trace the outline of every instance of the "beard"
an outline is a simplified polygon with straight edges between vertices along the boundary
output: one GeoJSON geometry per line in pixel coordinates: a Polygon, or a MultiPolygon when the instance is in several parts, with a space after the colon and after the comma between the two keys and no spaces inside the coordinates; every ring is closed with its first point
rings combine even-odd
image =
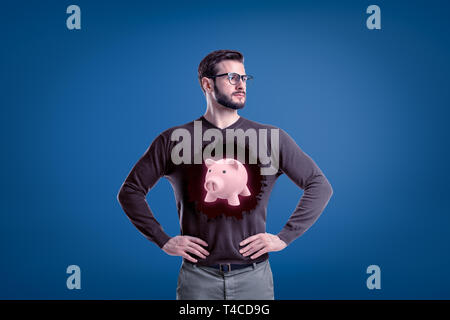
{"type": "Polygon", "coordinates": [[[232,99],[232,97],[230,98],[221,92],[217,87],[218,86],[214,86],[214,90],[216,98],[216,101],[220,104],[228,108],[236,110],[236,109],[240,109],[244,108],[245,104],[245,100],[244,98],[244,102],[234,102],[232,99]]]}

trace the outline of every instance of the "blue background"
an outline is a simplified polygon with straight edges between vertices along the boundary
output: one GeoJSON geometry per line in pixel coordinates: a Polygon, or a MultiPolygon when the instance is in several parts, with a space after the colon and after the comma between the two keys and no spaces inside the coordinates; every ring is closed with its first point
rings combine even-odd
{"type": "MultiPolygon", "coordinates": [[[[204,1],[169,2],[127,1],[57,1],[1,2],[1,158],[0,299],[174,299],[181,258],[168,255],[143,237],[126,217],[115,196],[130,170],[156,136],[164,129],[193,120],[203,114],[207,105],[196,78],[198,64],[204,56],[215,49],[237,49],[245,55],[245,70],[256,78],[248,89],[247,105],[239,114],[249,119],[282,127],[315,160],[333,186],[334,194],[318,222],[283,251],[270,253],[277,299],[450,299],[450,224],[448,195],[449,131],[449,4],[444,1],[370,1],[226,2],[204,1]],[[73,3],[81,7],[81,31],[66,29],[66,8],[73,3]],[[366,29],[366,8],[372,3],[381,6],[381,30],[366,29]],[[66,289],[66,268],[73,263],[81,268],[81,290],[66,289]],[[368,290],[366,268],[373,264],[381,267],[381,290],[368,290]]],[[[284,174],[275,185],[268,209],[267,232],[278,234],[294,209],[302,193],[284,174]]],[[[147,200],[168,235],[179,235],[179,224],[172,189],[164,178],[149,192],[147,200]]]]}

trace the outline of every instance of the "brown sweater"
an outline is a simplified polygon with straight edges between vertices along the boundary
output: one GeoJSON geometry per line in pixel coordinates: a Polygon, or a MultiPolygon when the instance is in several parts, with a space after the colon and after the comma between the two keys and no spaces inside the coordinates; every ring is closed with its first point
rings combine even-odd
{"type": "MultiPolygon", "coordinates": [[[[288,245],[306,231],[318,218],[328,203],[333,191],[330,183],[317,165],[295,142],[285,131],[274,126],[257,123],[241,116],[236,122],[224,129],[218,128],[203,117],[196,119],[196,132],[194,132],[194,121],[165,130],[154,140],[133,168],[122,185],[117,197],[123,209],[131,221],[144,236],[162,248],[171,237],[165,232],[154,216],[146,200],[146,195],[161,177],[167,178],[173,187],[180,223],[180,234],[201,238],[209,244],[205,248],[211,254],[204,259],[193,255],[198,261],[198,265],[210,265],[220,263],[247,263],[263,261],[268,258],[268,252],[254,260],[250,256],[244,257],[239,251],[241,241],[252,235],[266,232],[266,210],[271,191],[278,177],[284,173],[298,186],[304,191],[294,211],[278,235],[288,245]],[[239,205],[230,205],[225,198],[211,202],[204,201],[207,192],[204,185],[207,169],[205,162],[204,152],[209,150],[211,156],[218,156],[216,160],[221,159],[220,153],[211,152],[212,148],[207,146],[214,143],[223,147],[223,158],[237,158],[239,148],[245,155],[245,161],[241,161],[246,169],[248,176],[247,186],[251,195],[239,196],[239,205]],[[250,139],[226,139],[227,132],[237,132],[238,128],[246,132],[255,130],[257,141],[250,139]],[[191,137],[189,147],[180,152],[181,138],[171,136],[175,129],[182,129],[175,132],[189,133],[191,137]],[[265,141],[267,146],[267,155],[276,154],[269,163],[261,157],[261,145],[265,141]],[[223,140],[203,136],[206,130],[222,134],[223,140]],[[272,172],[262,174],[262,169],[267,168],[272,164],[272,172]],[[277,141],[272,141],[272,132],[278,131],[277,141]],[[250,153],[258,155],[255,162],[250,160],[250,153]],[[184,162],[174,159],[174,155],[180,155],[184,162]],[[233,147],[234,155],[226,153],[233,147]],[[279,145],[279,152],[273,149],[275,145],[279,145]],[[258,134],[266,129],[266,136],[258,134]]],[[[186,144],[189,139],[182,139],[186,144]]]]}

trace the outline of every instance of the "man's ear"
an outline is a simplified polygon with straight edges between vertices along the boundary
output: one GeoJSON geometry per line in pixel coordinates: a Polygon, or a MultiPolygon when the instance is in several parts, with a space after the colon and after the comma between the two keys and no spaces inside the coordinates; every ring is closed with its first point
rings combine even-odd
{"type": "Polygon", "coordinates": [[[207,92],[212,89],[211,85],[207,77],[203,77],[202,79],[202,83],[203,89],[204,89],[206,93],[207,92]]]}
{"type": "Polygon", "coordinates": [[[212,166],[212,165],[216,162],[212,159],[209,158],[205,160],[205,163],[208,168],[212,166]]]}

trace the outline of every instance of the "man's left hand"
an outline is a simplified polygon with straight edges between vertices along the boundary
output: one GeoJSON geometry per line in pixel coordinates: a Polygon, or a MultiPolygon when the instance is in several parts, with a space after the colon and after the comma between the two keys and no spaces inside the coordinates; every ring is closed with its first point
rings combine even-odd
{"type": "Polygon", "coordinates": [[[254,259],[268,252],[275,251],[279,251],[285,248],[288,245],[283,241],[276,235],[268,233],[260,233],[247,238],[240,243],[241,246],[247,245],[239,251],[245,256],[248,256],[256,252],[256,254],[252,255],[250,259],[254,259]]]}

